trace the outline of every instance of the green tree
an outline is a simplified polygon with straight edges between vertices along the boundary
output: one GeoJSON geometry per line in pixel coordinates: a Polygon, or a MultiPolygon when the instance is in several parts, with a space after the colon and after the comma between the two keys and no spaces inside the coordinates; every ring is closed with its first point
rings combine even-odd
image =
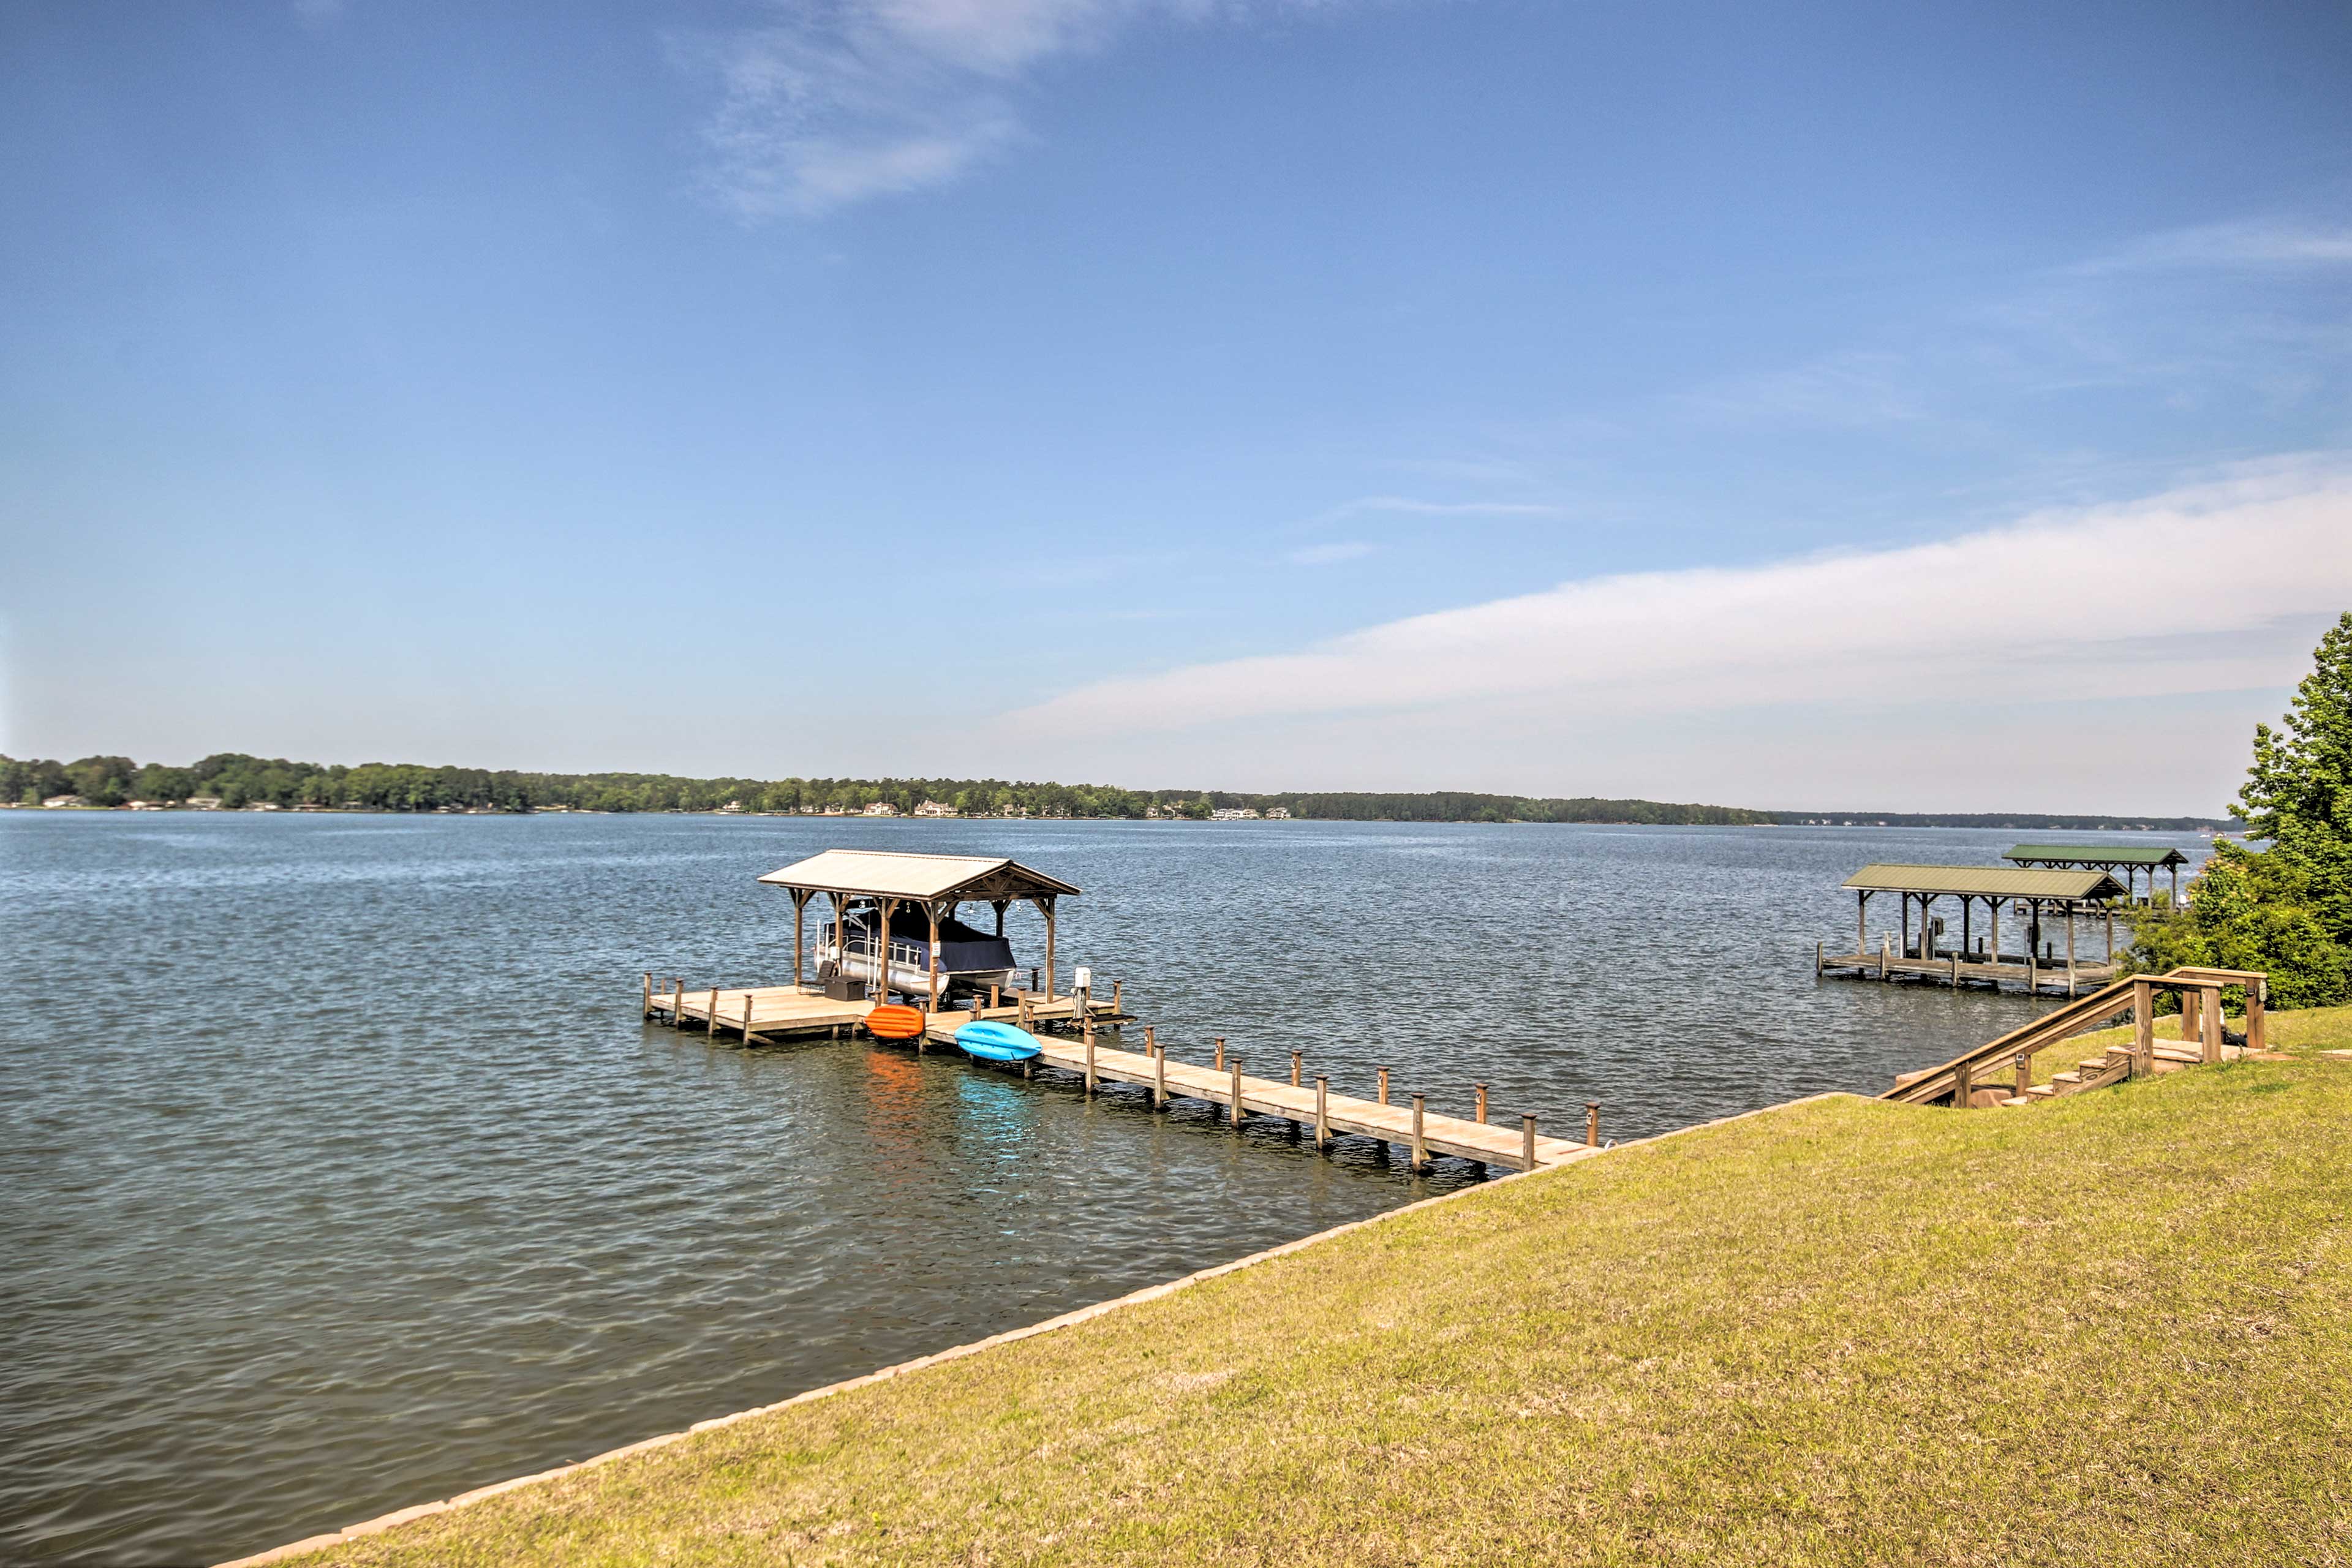
{"type": "Polygon", "coordinates": [[[2247,782],[2230,809],[2266,847],[2223,840],[2190,888],[2187,909],[2154,908],[2135,917],[2130,967],[2151,973],[2187,963],[2264,971],[2274,1003],[2286,1008],[2336,1005],[2352,997],[2352,613],[2346,613],[2323,638],[2279,731],[2258,724],[2247,782]]]}

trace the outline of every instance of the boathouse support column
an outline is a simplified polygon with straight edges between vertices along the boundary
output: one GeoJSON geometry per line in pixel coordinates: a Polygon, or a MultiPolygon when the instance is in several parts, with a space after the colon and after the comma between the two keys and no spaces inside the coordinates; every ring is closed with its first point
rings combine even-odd
{"type": "Polygon", "coordinates": [[[936,1014],[940,1008],[941,971],[939,951],[939,910],[936,902],[926,905],[929,917],[929,992],[928,1011],[936,1014]]]}
{"type": "Polygon", "coordinates": [[[1871,892],[1867,889],[1858,891],[1857,903],[1857,942],[1855,952],[1858,956],[1866,950],[1866,906],[1871,892]]]}
{"type": "Polygon", "coordinates": [[[2076,924],[2074,901],[2070,899],[2065,905],[2066,934],[2067,995],[2071,998],[2076,994],[2076,924]]]}
{"type": "Polygon", "coordinates": [[[803,984],[803,963],[805,948],[804,929],[804,911],[808,895],[795,889],[789,890],[793,901],[794,921],[793,985],[797,991],[803,984]]]}
{"type": "Polygon", "coordinates": [[[1034,900],[1044,916],[1046,931],[1044,984],[1044,1000],[1050,1003],[1053,999],[1056,954],[1055,941],[1056,936],[1055,902],[1054,895],[1045,894],[1034,900]]]}
{"type": "Polygon", "coordinates": [[[873,999],[878,1004],[887,1004],[889,998],[890,925],[899,900],[894,898],[886,898],[878,900],[878,920],[873,942],[878,989],[873,999]]]}

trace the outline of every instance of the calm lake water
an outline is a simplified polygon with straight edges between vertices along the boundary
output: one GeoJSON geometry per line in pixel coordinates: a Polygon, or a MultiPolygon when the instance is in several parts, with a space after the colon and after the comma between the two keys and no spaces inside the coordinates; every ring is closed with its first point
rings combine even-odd
{"type": "MultiPolygon", "coordinates": [[[[1222,1033],[1256,1072],[1279,1073],[1297,1048],[1339,1089],[1369,1093],[1377,1066],[1457,1113],[1484,1079],[1497,1118],[1531,1109],[1564,1133],[1600,1099],[1605,1136],[1627,1139],[1826,1089],[1864,1090],[2016,1025],[2047,1002],[1812,978],[1812,942],[1851,936],[1847,873],[1873,858],[1986,864],[2019,836],[1966,831],[813,821],[676,817],[464,818],[0,813],[0,1559],[209,1562],[569,1459],[1024,1323],[1478,1179],[1467,1165],[1413,1178],[1363,1142],[1320,1157],[1276,1123],[1228,1131],[1202,1105],[1156,1116],[1133,1090],[1087,1100],[1048,1074],[1034,1084],[944,1055],[832,1041],[746,1051],[639,1022],[641,971],[730,984],[789,977],[790,901],[754,877],[828,845],[1013,854],[1087,889],[1065,906],[1060,946],[1193,1058],[1222,1033]]],[[[1042,959],[1035,926],[1011,922],[1024,963],[1042,959]]]]}

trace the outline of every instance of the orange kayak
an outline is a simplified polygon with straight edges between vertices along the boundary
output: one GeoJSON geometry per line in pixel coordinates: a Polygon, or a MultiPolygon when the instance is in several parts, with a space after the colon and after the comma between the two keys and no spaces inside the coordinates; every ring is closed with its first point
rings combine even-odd
{"type": "Polygon", "coordinates": [[[927,1021],[924,1014],[911,1006],[887,1004],[874,1006],[863,1021],[868,1031],[878,1038],[888,1040],[914,1039],[924,1032],[927,1021]]]}

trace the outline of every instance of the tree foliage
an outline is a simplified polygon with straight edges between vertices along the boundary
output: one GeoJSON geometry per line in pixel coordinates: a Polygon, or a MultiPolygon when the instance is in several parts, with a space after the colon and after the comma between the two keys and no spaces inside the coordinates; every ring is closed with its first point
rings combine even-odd
{"type": "Polygon", "coordinates": [[[2189,964],[2265,971],[2274,1004],[2287,1008],[2336,1005],[2352,997],[2352,613],[2346,613],[2318,644],[2312,673],[2302,681],[2279,730],[2258,724],[2247,781],[2231,809],[2262,847],[2223,841],[2190,889],[2186,910],[2153,910],[2135,920],[2132,967],[2148,973],[2189,964]]]}
{"type": "Polygon", "coordinates": [[[1723,806],[1590,798],[1544,798],[1461,793],[1243,793],[1194,790],[1137,791],[1115,786],[981,779],[693,778],[633,773],[565,774],[386,763],[341,766],[218,752],[187,767],[137,763],[128,757],[90,757],[68,763],[0,758],[0,798],[34,802],[59,794],[79,794],[93,805],[116,805],[132,798],[172,803],[215,797],[231,810],[258,804],[404,812],[483,809],[515,811],[557,807],[611,812],[707,812],[738,803],[745,812],[862,812],[879,801],[908,816],[927,800],[949,804],[965,815],[1091,818],[1207,817],[1217,808],[1286,809],[1296,817],[1395,822],[1597,822],[1672,825],[1752,825],[1772,820],[1763,813],[1723,806]]]}

